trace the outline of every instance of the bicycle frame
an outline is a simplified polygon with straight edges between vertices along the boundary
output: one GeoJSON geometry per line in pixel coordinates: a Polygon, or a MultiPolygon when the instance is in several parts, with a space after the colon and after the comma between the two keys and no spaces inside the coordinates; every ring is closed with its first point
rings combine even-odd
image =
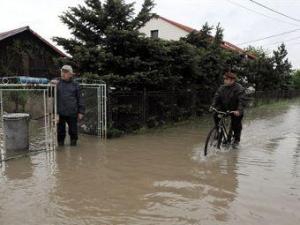
{"type": "Polygon", "coordinates": [[[222,115],[222,117],[221,117],[219,122],[217,126],[218,132],[219,133],[223,133],[224,137],[227,143],[229,140],[230,142],[229,137],[229,133],[231,129],[230,127],[229,131],[227,131],[225,123],[225,120],[226,116],[222,115]]]}
{"type": "Polygon", "coordinates": [[[224,112],[216,110],[218,109],[212,108],[211,109],[216,113],[217,113],[218,118],[220,119],[216,127],[218,129],[218,133],[224,135],[225,141],[227,143],[231,141],[231,134],[232,130],[231,129],[231,125],[228,132],[225,124],[225,120],[228,116],[229,118],[230,113],[228,112],[224,112]]]}

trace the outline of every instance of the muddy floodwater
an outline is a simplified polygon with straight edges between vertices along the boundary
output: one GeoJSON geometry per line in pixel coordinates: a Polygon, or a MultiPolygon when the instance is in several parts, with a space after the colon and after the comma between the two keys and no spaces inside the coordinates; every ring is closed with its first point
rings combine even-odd
{"type": "Polygon", "coordinates": [[[195,122],[191,122],[171,128],[152,131],[146,134],[126,136],[119,139],[109,140],[104,143],[93,137],[81,137],[79,146],[75,148],[66,147],[55,152],[44,153],[3,163],[0,167],[0,225],[95,225],[125,224],[132,225],[214,225],[218,224],[267,225],[300,225],[300,105],[295,101],[281,105],[264,107],[249,111],[244,126],[243,139],[239,149],[213,154],[206,158],[203,155],[204,140],[211,124],[208,117],[195,122]]]}

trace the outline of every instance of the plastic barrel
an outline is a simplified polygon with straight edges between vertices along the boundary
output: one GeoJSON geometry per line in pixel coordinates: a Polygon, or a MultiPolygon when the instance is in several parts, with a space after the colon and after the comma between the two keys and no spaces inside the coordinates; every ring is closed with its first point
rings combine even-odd
{"type": "Polygon", "coordinates": [[[10,113],[12,114],[7,114],[3,116],[4,134],[5,147],[6,151],[20,151],[29,150],[29,118],[30,118],[29,114],[21,113],[10,113]]]}

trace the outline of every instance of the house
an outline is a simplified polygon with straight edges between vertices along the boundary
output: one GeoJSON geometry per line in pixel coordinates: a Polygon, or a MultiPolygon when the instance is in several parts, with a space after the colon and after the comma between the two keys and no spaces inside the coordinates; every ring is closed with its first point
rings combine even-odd
{"type": "MultiPolygon", "coordinates": [[[[185,37],[192,32],[197,30],[182,24],[176,22],[158,15],[157,15],[145,24],[145,26],[140,29],[140,32],[145,34],[148,37],[165,39],[166,40],[178,40],[183,37],[185,37]]],[[[248,58],[253,59],[256,57],[254,55],[248,54],[242,49],[235,45],[229,42],[225,41],[224,40],[221,46],[221,47],[228,50],[236,52],[243,55],[245,54],[248,58]]]]}
{"type": "Polygon", "coordinates": [[[17,29],[1,33],[0,34],[0,77],[7,76],[28,76],[45,77],[50,78],[56,76],[60,72],[56,63],[56,59],[63,57],[67,57],[65,54],[35,32],[28,26],[26,26],[17,29]]]}

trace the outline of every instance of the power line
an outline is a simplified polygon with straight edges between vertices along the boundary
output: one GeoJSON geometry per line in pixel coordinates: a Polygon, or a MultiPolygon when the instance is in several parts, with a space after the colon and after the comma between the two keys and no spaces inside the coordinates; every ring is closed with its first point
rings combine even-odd
{"type": "Polygon", "coordinates": [[[296,29],[284,32],[277,34],[276,34],[262,38],[248,41],[246,42],[240,43],[237,45],[242,45],[256,42],[261,41],[275,37],[281,36],[287,34],[295,32],[300,30],[299,28],[297,29],[296,29]]]}
{"type": "Polygon", "coordinates": [[[300,22],[300,20],[287,15],[271,8],[263,4],[253,0],[248,0],[251,2],[264,8],[268,10],[278,14],[285,17],[295,21],[300,22]]]}
{"type": "Polygon", "coordinates": [[[275,20],[279,22],[291,25],[297,26],[299,27],[300,25],[298,24],[291,23],[277,18],[269,16],[257,11],[244,6],[245,5],[242,5],[236,2],[229,0],[225,0],[229,2],[229,3],[242,8],[255,13],[270,19],[275,20]]]}
{"type": "MultiPolygon", "coordinates": [[[[286,47],[288,47],[288,48],[300,45],[300,42],[297,42],[293,43],[288,43],[287,42],[286,47]]],[[[265,48],[269,46],[267,45],[265,46],[261,46],[265,48]]]]}
{"type": "Polygon", "coordinates": [[[299,45],[300,43],[300,42],[295,42],[297,43],[289,43],[294,46],[296,45],[299,45]]]}
{"type": "Polygon", "coordinates": [[[293,38],[281,41],[275,42],[264,46],[269,46],[282,43],[285,42],[283,43],[290,41],[300,39],[300,36],[293,38]]]}

